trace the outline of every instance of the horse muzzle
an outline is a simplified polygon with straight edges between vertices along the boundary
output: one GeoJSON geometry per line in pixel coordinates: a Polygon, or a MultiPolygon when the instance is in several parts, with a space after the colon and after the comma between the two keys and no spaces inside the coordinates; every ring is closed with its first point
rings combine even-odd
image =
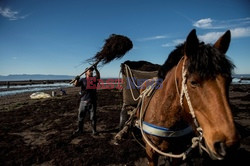
{"type": "Polygon", "coordinates": [[[213,147],[214,149],[213,151],[209,148],[207,144],[206,143],[207,150],[208,148],[209,155],[212,160],[223,160],[230,157],[231,156],[236,152],[239,147],[240,144],[238,140],[237,141],[225,142],[221,142],[219,141],[214,143],[213,147]]]}

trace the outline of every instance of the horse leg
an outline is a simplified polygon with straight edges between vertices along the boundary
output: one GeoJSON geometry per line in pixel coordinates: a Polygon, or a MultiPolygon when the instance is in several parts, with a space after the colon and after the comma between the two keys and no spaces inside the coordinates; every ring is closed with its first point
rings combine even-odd
{"type": "Polygon", "coordinates": [[[158,164],[158,155],[147,143],[146,146],[146,152],[148,161],[148,165],[151,166],[157,166],[158,164]]]}

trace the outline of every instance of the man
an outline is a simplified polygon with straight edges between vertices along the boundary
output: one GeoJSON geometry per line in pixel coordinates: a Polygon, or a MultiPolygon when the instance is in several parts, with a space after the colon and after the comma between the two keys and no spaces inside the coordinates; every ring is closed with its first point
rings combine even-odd
{"type": "Polygon", "coordinates": [[[96,66],[93,67],[88,69],[86,73],[85,74],[86,77],[80,79],[80,76],[77,76],[75,79],[74,85],[78,87],[80,86],[81,88],[81,96],[80,103],[78,111],[78,129],[73,133],[76,134],[83,134],[84,130],[83,131],[84,123],[84,119],[86,115],[87,111],[89,111],[92,129],[92,134],[95,135],[97,134],[96,127],[96,123],[97,119],[96,118],[97,98],[97,94],[96,89],[98,81],[100,78],[100,74],[96,66]],[[93,77],[93,70],[95,70],[97,76],[93,77]]]}

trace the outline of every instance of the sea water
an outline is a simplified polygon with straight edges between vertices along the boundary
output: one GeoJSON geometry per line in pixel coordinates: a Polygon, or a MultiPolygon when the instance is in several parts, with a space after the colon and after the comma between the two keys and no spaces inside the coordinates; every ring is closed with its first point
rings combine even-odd
{"type": "Polygon", "coordinates": [[[233,75],[233,77],[232,84],[250,84],[250,74],[235,74],[237,75],[233,75]]]}
{"type": "Polygon", "coordinates": [[[13,86],[13,85],[8,88],[7,88],[6,84],[5,86],[0,86],[0,96],[12,95],[27,92],[37,92],[47,90],[64,89],[62,88],[72,87],[72,85],[68,83],[55,83],[53,84],[43,84],[25,85],[19,85],[13,86]]]}

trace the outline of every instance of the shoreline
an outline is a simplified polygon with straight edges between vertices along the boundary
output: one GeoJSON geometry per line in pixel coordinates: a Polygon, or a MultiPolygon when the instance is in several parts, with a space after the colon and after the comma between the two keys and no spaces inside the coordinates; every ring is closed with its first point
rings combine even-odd
{"type": "Polygon", "coordinates": [[[43,84],[47,84],[62,83],[68,83],[72,80],[64,79],[66,80],[28,80],[12,81],[0,81],[0,86],[7,86],[5,87],[10,86],[25,85],[43,84]]]}

